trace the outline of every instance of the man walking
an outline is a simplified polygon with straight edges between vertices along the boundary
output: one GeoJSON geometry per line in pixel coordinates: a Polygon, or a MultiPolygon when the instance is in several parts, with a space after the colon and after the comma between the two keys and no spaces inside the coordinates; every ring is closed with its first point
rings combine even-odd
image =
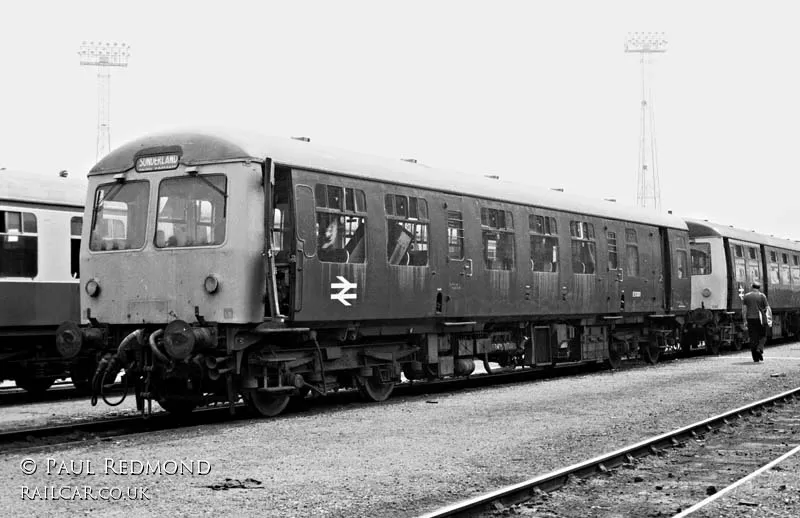
{"type": "Polygon", "coordinates": [[[772,326],[771,311],[765,294],[760,291],[761,286],[759,281],[754,281],[752,285],[752,290],[743,296],[742,315],[745,322],[745,328],[749,334],[750,347],[753,360],[755,362],[763,361],[763,347],[766,340],[766,328],[772,326]]]}

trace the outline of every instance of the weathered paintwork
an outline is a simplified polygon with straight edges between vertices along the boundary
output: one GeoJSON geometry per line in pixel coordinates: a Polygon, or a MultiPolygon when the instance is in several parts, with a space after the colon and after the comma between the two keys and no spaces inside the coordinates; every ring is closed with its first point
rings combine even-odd
{"type": "MultiPolygon", "coordinates": [[[[209,321],[228,323],[257,322],[263,319],[264,273],[261,256],[264,237],[263,222],[263,194],[259,165],[240,163],[198,166],[198,174],[228,174],[227,191],[228,197],[226,238],[223,244],[188,248],[158,248],[154,245],[156,217],[153,200],[157,199],[159,185],[162,179],[176,176],[176,171],[139,173],[132,171],[127,174],[128,181],[141,180],[149,182],[150,208],[148,212],[144,243],[140,249],[96,252],[89,248],[90,225],[85,225],[81,248],[81,266],[83,285],[93,278],[100,284],[100,294],[93,298],[81,289],[82,323],[88,323],[87,311],[100,322],[123,323],[165,323],[175,319],[195,320],[195,311],[209,321]],[[220,283],[219,290],[213,294],[206,293],[203,284],[206,276],[216,275],[220,283]]],[[[91,222],[92,202],[96,188],[114,179],[102,176],[91,176],[85,220],[91,222]]]]}

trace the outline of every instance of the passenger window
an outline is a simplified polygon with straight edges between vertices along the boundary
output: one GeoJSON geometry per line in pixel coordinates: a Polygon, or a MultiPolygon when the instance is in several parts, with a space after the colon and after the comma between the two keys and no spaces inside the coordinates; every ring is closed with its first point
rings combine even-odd
{"type": "Polygon", "coordinates": [[[685,239],[682,237],[677,237],[675,240],[676,275],[677,279],[687,278],[689,274],[688,269],[688,256],[685,247],[685,239]]]}
{"type": "Polygon", "coordinates": [[[627,264],[626,272],[628,276],[636,277],[640,276],[638,243],[636,229],[626,229],[626,266],[627,264]]]}
{"type": "Polygon", "coordinates": [[[618,262],[618,254],[616,233],[608,230],[607,235],[608,259],[608,270],[611,271],[619,269],[618,262]]]}
{"type": "Polygon", "coordinates": [[[577,221],[570,221],[571,246],[572,264],[573,273],[580,274],[594,274],[596,271],[596,245],[595,241],[594,228],[592,223],[577,221]]]}
{"type": "Polygon", "coordinates": [[[386,194],[385,199],[385,205],[387,217],[387,259],[390,265],[409,266],[427,266],[429,249],[429,226],[427,204],[425,199],[393,194],[386,194]]]}
{"type": "Polygon", "coordinates": [[[784,264],[788,264],[788,256],[786,253],[782,253],[782,263],[784,264]]]}
{"type": "Polygon", "coordinates": [[[70,263],[71,267],[71,274],[72,278],[76,279],[80,278],[79,260],[80,250],[80,243],[82,231],[82,217],[72,217],[70,221],[70,233],[71,237],[70,242],[71,253],[70,255],[71,259],[70,263]]]}
{"type": "Polygon", "coordinates": [[[743,252],[743,247],[740,245],[734,245],[734,250],[736,258],[737,257],[744,257],[743,252]]]}
{"type": "Polygon", "coordinates": [[[366,259],[366,218],[364,213],[366,212],[365,195],[361,190],[318,183],[315,187],[315,195],[317,211],[317,225],[318,243],[317,252],[319,260],[325,262],[352,263],[364,263],[366,259]]]}
{"type": "Polygon", "coordinates": [[[793,265],[796,266],[800,266],[800,257],[796,256],[798,255],[793,255],[793,265]]]}
{"type": "Polygon", "coordinates": [[[775,251],[771,251],[769,252],[770,256],[770,262],[776,263],[777,261],[777,254],[775,251]]]}
{"type": "Polygon", "coordinates": [[[712,273],[711,250],[711,245],[708,243],[696,243],[691,245],[692,275],[708,275],[712,273]]]}
{"type": "Polygon", "coordinates": [[[481,211],[481,221],[485,268],[491,270],[502,270],[509,271],[514,269],[515,256],[513,219],[512,212],[498,209],[491,209],[483,207],[481,211]]]}
{"type": "Polygon", "coordinates": [[[33,213],[26,213],[0,210],[0,277],[14,277],[35,278],[38,272],[38,248],[37,219],[33,213]]]}
{"type": "Polygon", "coordinates": [[[753,260],[755,260],[757,257],[757,253],[756,249],[752,247],[748,247],[749,258],[753,260]]]}
{"type": "Polygon", "coordinates": [[[447,211],[447,221],[448,225],[447,229],[448,247],[448,259],[463,260],[464,256],[464,243],[463,224],[462,213],[457,211],[447,211]]]}
{"type": "Polygon", "coordinates": [[[531,214],[529,217],[529,227],[531,251],[531,270],[541,272],[558,272],[559,252],[559,240],[557,234],[556,220],[552,217],[531,214]]]}

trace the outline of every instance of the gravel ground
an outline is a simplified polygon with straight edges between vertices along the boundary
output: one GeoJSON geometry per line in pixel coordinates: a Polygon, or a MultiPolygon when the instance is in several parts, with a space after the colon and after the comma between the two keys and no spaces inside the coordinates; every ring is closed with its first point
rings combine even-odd
{"type": "Polygon", "coordinates": [[[544,473],[797,386],[800,381],[800,343],[769,347],[764,364],[749,361],[749,351],[734,355],[680,360],[638,369],[591,374],[424,397],[395,398],[383,404],[357,404],[272,419],[246,421],[134,436],[55,451],[38,451],[26,454],[0,454],[0,516],[82,514],[155,516],[176,515],[217,516],[414,516],[442,505],[544,473]],[[89,486],[96,492],[105,487],[146,487],[148,500],[86,500],[36,501],[23,498],[24,485],[29,497],[49,486],[89,486]],[[147,462],[208,461],[210,474],[180,475],[154,474],[142,476],[104,473],[104,459],[109,459],[120,473],[120,460],[131,459],[147,462]],[[90,460],[94,474],[69,475],[56,469],[61,462],[90,460]],[[38,463],[37,473],[26,477],[20,463],[27,457],[38,463]],[[215,490],[207,486],[223,486],[227,480],[228,490],[215,490]],[[47,475],[48,458],[55,464],[47,475]]]}
{"type": "MultiPolygon", "coordinates": [[[[131,393],[119,407],[109,407],[100,401],[97,406],[91,407],[89,398],[82,398],[66,400],[48,401],[4,406],[0,407],[0,431],[4,431],[42,426],[50,424],[66,424],[76,421],[83,421],[106,417],[115,417],[133,415],[137,415],[135,401],[131,393]]],[[[108,399],[113,402],[119,399],[119,395],[115,394],[108,399]]],[[[154,405],[154,410],[159,406],[154,405]]]]}

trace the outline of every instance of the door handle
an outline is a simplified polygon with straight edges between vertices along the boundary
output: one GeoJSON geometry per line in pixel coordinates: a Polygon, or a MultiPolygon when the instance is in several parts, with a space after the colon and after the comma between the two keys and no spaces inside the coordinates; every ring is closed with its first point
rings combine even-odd
{"type": "Polygon", "coordinates": [[[467,277],[472,277],[473,275],[473,261],[470,259],[466,259],[465,262],[464,271],[467,277]]]}

